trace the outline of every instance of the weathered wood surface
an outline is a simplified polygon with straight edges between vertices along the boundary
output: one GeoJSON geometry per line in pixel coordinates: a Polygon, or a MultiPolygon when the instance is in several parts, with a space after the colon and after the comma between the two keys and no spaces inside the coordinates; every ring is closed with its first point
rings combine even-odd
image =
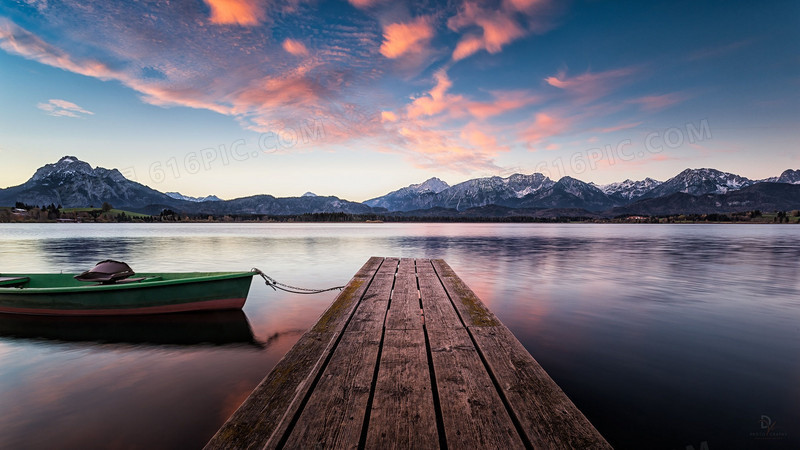
{"type": "Polygon", "coordinates": [[[443,260],[382,258],[370,258],[311,330],[305,334],[210,441],[207,449],[241,448],[611,448],[605,440],[517,340],[443,260]]]}

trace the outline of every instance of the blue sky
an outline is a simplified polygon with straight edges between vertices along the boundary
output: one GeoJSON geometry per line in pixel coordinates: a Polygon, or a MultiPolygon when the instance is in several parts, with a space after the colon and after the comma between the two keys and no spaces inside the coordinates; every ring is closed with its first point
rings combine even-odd
{"type": "Polygon", "coordinates": [[[0,3],[0,187],[22,184],[36,168],[70,154],[97,166],[118,168],[128,177],[160,190],[231,198],[260,193],[291,197],[309,191],[361,201],[436,175],[451,184],[479,176],[542,172],[554,179],[567,175],[599,184],[648,177],[664,180],[686,168],[712,167],[759,180],[800,166],[800,102],[800,4],[792,1],[744,2],[680,2],[507,0],[487,2],[244,0],[140,1],[136,2],[28,0],[0,3]]]}

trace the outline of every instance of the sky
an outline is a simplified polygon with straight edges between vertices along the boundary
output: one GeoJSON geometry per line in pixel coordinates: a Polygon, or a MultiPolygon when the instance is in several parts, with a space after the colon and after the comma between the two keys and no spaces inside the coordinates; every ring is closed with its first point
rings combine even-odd
{"type": "Polygon", "coordinates": [[[293,197],[308,192],[362,201],[435,176],[451,184],[478,177],[540,172],[555,180],[567,175],[598,184],[649,177],[664,181],[686,168],[710,167],[759,180],[800,165],[800,1],[594,1],[512,0],[493,1],[311,0],[4,0],[0,5],[0,188],[22,184],[42,165],[71,154],[95,166],[119,169],[126,177],[159,190],[231,198],[264,193],[293,197]]]}

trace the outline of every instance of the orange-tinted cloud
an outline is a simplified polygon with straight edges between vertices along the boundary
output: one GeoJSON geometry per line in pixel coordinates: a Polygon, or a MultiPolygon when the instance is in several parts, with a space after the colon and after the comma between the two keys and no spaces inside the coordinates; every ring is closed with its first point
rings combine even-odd
{"type": "Polygon", "coordinates": [[[258,25],[265,19],[266,15],[265,9],[263,3],[259,0],[204,0],[211,10],[210,22],[219,25],[229,25],[252,26],[258,25]]]}
{"type": "Polygon", "coordinates": [[[293,39],[285,39],[282,44],[283,49],[289,53],[298,56],[306,56],[309,54],[308,50],[305,45],[301,42],[293,39]]]}
{"type": "Polygon", "coordinates": [[[383,36],[384,40],[380,48],[380,53],[384,56],[391,59],[398,58],[408,53],[419,53],[423,51],[434,35],[434,30],[430,18],[425,16],[421,16],[407,23],[396,23],[390,24],[384,27],[383,36]]]}
{"type": "Polygon", "coordinates": [[[458,42],[454,51],[453,50],[452,58],[457,61],[465,58],[485,48],[485,44],[481,36],[469,35],[463,38],[458,42]]]}
{"type": "Polygon", "coordinates": [[[521,136],[528,144],[532,148],[541,144],[547,145],[548,139],[562,134],[569,130],[571,123],[570,119],[559,117],[551,113],[551,114],[540,112],[535,115],[533,123],[521,133],[521,136]]]}
{"type": "Polygon", "coordinates": [[[497,7],[485,7],[479,2],[469,0],[464,2],[458,13],[448,20],[448,27],[453,31],[460,32],[466,30],[466,33],[457,44],[452,55],[453,60],[458,61],[482,50],[494,54],[500,52],[502,48],[514,41],[533,33],[541,33],[551,28],[560,9],[559,3],[548,0],[505,0],[497,7]]]}
{"type": "Polygon", "coordinates": [[[593,131],[598,131],[602,133],[610,133],[636,127],[642,124],[642,122],[633,122],[631,123],[626,123],[610,127],[599,128],[593,131]]]}
{"type": "Polygon", "coordinates": [[[428,93],[415,99],[408,107],[408,115],[411,119],[426,116],[431,116],[441,113],[454,104],[454,103],[461,102],[463,97],[446,93],[452,85],[452,83],[444,70],[440,70],[435,75],[436,84],[428,93]]]}
{"type": "Polygon", "coordinates": [[[640,97],[635,99],[629,100],[629,103],[638,104],[644,111],[654,111],[661,110],[682,102],[686,100],[686,96],[678,93],[669,93],[671,94],[656,95],[640,97]]]}
{"type": "Polygon", "coordinates": [[[382,111],[381,114],[381,118],[382,122],[396,122],[398,119],[397,115],[393,112],[389,111],[382,111]]]}
{"type": "Polygon", "coordinates": [[[514,15],[502,10],[485,9],[473,2],[466,2],[460,12],[448,21],[448,26],[456,32],[466,28],[477,27],[482,31],[478,34],[473,33],[466,36],[458,43],[453,53],[453,60],[463,59],[481,50],[485,50],[491,53],[497,53],[507,44],[525,35],[526,31],[516,19],[514,15]]]}
{"type": "Polygon", "coordinates": [[[361,9],[365,9],[370,7],[380,2],[382,0],[348,0],[348,2],[357,8],[361,9]]]}
{"type": "Polygon", "coordinates": [[[462,142],[458,133],[439,129],[427,128],[423,122],[412,122],[406,124],[398,129],[398,133],[404,140],[403,152],[407,154],[411,163],[420,168],[435,168],[439,170],[447,170],[464,173],[469,173],[478,170],[496,171],[500,168],[495,164],[494,158],[501,149],[476,146],[462,142]]]}
{"type": "Polygon", "coordinates": [[[496,91],[491,94],[493,94],[493,100],[484,102],[476,101],[465,102],[464,108],[473,116],[479,119],[484,119],[499,115],[525,107],[540,101],[541,98],[526,91],[496,91]]]}
{"type": "Polygon", "coordinates": [[[560,72],[556,75],[545,78],[545,82],[550,85],[565,91],[575,96],[580,100],[587,102],[600,98],[608,94],[630,80],[632,76],[638,72],[638,68],[630,67],[617,69],[600,72],[587,72],[583,74],[571,77],[567,76],[565,72],[560,72]]]}
{"type": "Polygon", "coordinates": [[[511,149],[508,146],[499,144],[497,139],[495,136],[487,134],[484,130],[480,129],[479,125],[475,123],[471,123],[462,128],[460,136],[462,140],[474,148],[478,148],[485,153],[489,154],[501,151],[508,151],[511,149]]]}
{"type": "MultiPolygon", "coordinates": [[[[213,60],[205,60],[202,54],[187,55],[186,60],[198,64],[202,71],[197,70],[192,64],[176,66],[169,61],[164,61],[159,52],[123,55],[135,61],[123,68],[114,68],[96,59],[75,57],[8,21],[0,20],[0,48],[47,65],[103,80],[116,80],[139,93],[144,102],[163,107],[180,106],[208,110],[235,117],[245,128],[260,132],[272,131],[284,127],[298,127],[310,121],[325,121],[326,139],[331,140],[365,136],[380,131],[380,112],[349,101],[345,97],[348,84],[353,82],[352,78],[346,78],[336,71],[327,72],[326,60],[304,58],[300,63],[293,59],[278,59],[283,52],[271,53],[272,59],[266,70],[258,65],[259,60],[246,54],[240,65],[227,64],[223,67],[215,66],[213,60]],[[136,64],[143,64],[145,60],[157,60],[164,76],[160,78],[142,78],[136,64]]],[[[297,51],[299,47],[287,44],[290,49],[297,51]]],[[[335,57],[328,57],[335,62],[335,57]]]]}

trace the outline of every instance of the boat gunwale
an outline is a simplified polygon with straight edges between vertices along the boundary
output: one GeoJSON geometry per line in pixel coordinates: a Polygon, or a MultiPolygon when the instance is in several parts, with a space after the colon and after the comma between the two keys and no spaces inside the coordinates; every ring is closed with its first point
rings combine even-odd
{"type": "MultiPolygon", "coordinates": [[[[158,277],[168,274],[198,275],[187,277],[168,279],[153,279],[149,281],[145,278],[144,280],[127,283],[111,284],[91,284],[72,286],[46,287],[36,287],[12,286],[0,288],[0,295],[6,294],[17,295],[29,295],[40,294],[106,291],[153,288],[163,286],[229,280],[255,276],[256,272],[248,271],[246,272],[169,272],[137,273],[136,276],[153,277],[158,277]]],[[[22,276],[35,277],[39,275],[78,275],[76,274],[55,274],[51,273],[21,274],[9,274],[3,273],[3,276],[22,276]]]]}

